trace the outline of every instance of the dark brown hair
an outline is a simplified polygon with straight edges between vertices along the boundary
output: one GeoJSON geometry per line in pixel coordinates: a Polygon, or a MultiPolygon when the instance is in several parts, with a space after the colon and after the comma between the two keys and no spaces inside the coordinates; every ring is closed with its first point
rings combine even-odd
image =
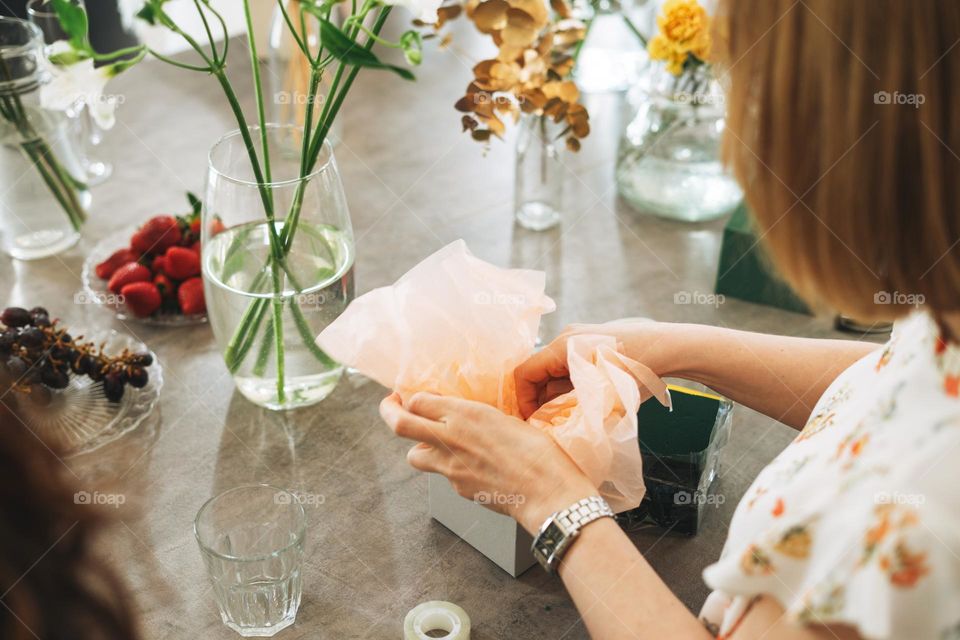
{"type": "Polygon", "coordinates": [[[96,510],[88,504],[77,504],[67,476],[71,477],[58,457],[9,411],[4,402],[0,400],[0,596],[0,638],[12,640],[125,640],[138,637],[124,590],[116,576],[91,550],[94,533],[105,522],[96,510]]]}
{"type": "Polygon", "coordinates": [[[894,319],[923,301],[935,315],[960,310],[960,133],[960,48],[953,49],[960,36],[960,3],[950,0],[722,0],[715,19],[720,74],[728,89],[725,155],[743,186],[760,235],[777,269],[805,298],[864,320],[894,319]]]}

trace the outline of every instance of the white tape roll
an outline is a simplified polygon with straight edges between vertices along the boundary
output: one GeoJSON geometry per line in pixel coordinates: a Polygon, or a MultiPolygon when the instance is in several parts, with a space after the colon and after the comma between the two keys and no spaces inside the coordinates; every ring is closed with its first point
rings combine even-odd
{"type": "Polygon", "coordinates": [[[404,623],[404,640],[469,640],[471,624],[469,616],[462,608],[452,603],[443,601],[429,601],[420,604],[407,613],[404,623]],[[446,635],[427,635],[428,632],[446,631],[446,635]]]}

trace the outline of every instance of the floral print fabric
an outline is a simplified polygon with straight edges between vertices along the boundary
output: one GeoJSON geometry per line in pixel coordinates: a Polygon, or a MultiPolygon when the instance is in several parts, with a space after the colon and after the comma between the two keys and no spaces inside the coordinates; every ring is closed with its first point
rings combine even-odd
{"type": "Polygon", "coordinates": [[[936,324],[927,314],[917,313],[898,324],[889,343],[854,364],[831,384],[797,438],[758,476],[737,507],[721,559],[703,572],[707,584],[717,590],[708,600],[700,617],[722,637],[729,637],[756,596],[766,594],[781,602],[790,620],[800,624],[844,623],[855,627],[863,638],[960,639],[960,383],[960,346],[942,340],[936,324]]]}

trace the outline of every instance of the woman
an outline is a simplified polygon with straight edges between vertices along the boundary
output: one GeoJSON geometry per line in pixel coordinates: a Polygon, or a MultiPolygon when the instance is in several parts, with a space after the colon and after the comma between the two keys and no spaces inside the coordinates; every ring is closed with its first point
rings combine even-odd
{"type": "MultiPolygon", "coordinates": [[[[628,354],[662,375],[694,380],[801,431],[797,437],[757,478],[736,510],[722,557],[703,573],[714,591],[698,619],[670,592],[610,517],[585,524],[560,561],[559,574],[595,638],[960,638],[960,473],[950,457],[960,453],[960,349],[960,108],[955,91],[960,73],[960,4],[953,1],[725,0],[716,14],[729,89],[726,155],[745,191],[763,240],[781,274],[811,302],[862,320],[898,319],[892,340],[882,350],[858,343],[778,337],[681,324],[618,324],[572,328],[515,371],[523,417],[568,388],[564,342],[572,331],[616,334],[628,354]]],[[[402,407],[393,395],[384,401],[381,414],[398,435],[420,441],[407,458],[416,469],[445,474],[463,496],[485,491],[525,496],[503,508],[533,535],[556,512],[598,491],[547,434],[492,408],[457,399],[420,394],[402,407]]]]}

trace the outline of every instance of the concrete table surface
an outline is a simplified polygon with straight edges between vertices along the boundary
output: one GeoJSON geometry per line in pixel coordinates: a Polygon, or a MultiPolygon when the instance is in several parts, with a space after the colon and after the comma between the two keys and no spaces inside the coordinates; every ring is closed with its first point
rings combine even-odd
{"type": "MultiPolygon", "coordinates": [[[[208,148],[235,124],[214,80],[152,61],[116,81],[109,90],[123,96],[116,125],[99,151],[116,165],[112,179],[95,189],[92,215],[80,245],[57,257],[29,263],[0,259],[2,302],[46,306],[72,327],[109,327],[135,334],[157,352],[166,378],[158,413],[137,431],[93,454],[64,461],[82,488],[121,493],[127,498],[101,547],[131,586],[145,639],[235,638],[221,623],[192,532],[193,517],[206,499],[237,484],[265,482],[312,494],[302,602],[296,624],[276,637],[283,639],[401,638],[404,614],[421,601],[439,599],[458,603],[471,615],[476,640],[587,638],[587,633],[561,584],[535,568],[515,580],[427,516],[427,478],[407,466],[404,455],[409,443],[395,438],[378,418],[377,406],[386,389],[359,376],[347,377],[323,403],[297,412],[273,413],[254,406],[235,391],[208,326],[170,329],[120,321],[102,307],[75,303],[83,258],[101,236],[153,214],[185,211],[184,191],[203,192],[208,148]]],[[[545,318],[542,335],[549,339],[568,323],[641,316],[803,336],[839,336],[829,321],[727,299],[721,304],[674,304],[677,292],[710,294],[716,273],[722,222],[690,226],[637,215],[616,198],[613,173],[618,137],[631,111],[621,95],[589,96],[592,130],[579,154],[563,156],[568,172],[566,218],[560,228],[538,234],[515,227],[512,220],[513,139],[492,142],[488,152],[460,131],[460,116],[452,107],[471,77],[470,67],[483,56],[485,43],[461,22],[452,49],[430,52],[414,83],[383,72],[363,71],[342,112],[344,137],[336,152],[354,221],[358,294],[391,282],[424,257],[457,238],[464,238],[476,255],[498,264],[545,270],[559,310],[545,318]]],[[[631,534],[638,548],[687,606],[696,612],[707,594],[700,570],[719,556],[733,508],[759,470],[789,442],[795,432],[743,407],[735,408],[733,436],[723,455],[718,490],[726,502],[710,509],[700,534],[692,539],[648,531],[631,534]]],[[[253,114],[249,79],[240,42],[230,71],[253,114]]]]}

